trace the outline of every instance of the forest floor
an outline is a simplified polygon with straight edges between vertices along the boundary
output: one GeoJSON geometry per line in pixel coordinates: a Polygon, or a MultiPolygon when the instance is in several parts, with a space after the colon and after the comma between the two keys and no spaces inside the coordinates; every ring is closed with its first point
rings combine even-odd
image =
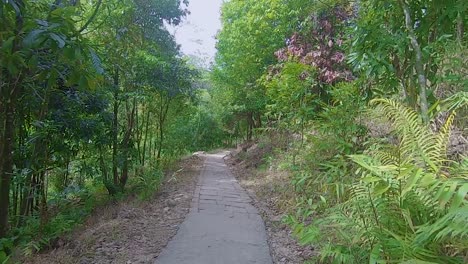
{"type": "Polygon", "coordinates": [[[61,246],[53,250],[40,254],[36,254],[27,259],[22,259],[21,263],[41,264],[45,263],[52,264],[58,263],[69,264],[74,263],[85,264],[98,263],[102,264],[111,263],[121,264],[134,263],[153,263],[162,250],[177,232],[179,226],[184,220],[190,208],[193,193],[201,170],[203,166],[203,158],[194,155],[181,161],[178,165],[181,169],[174,173],[169,173],[160,189],[153,197],[146,201],[142,201],[135,197],[100,208],[88,219],[86,223],[60,242],[61,246]]]}

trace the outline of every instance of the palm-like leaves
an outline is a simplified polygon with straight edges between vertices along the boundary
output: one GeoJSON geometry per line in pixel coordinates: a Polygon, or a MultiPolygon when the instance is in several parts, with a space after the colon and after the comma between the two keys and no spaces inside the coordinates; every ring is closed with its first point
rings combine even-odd
{"type": "Polygon", "coordinates": [[[402,105],[395,101],[386,99],[375,99],[370,103],[377,106],[377,110],[387,117],[393,124],[393,126],[400,138],[399,150],[403,159],[401,163],[413,163],[420,166],[427,167],[437,174],[447,161],[446,156],[446,148],[450,132],[450,128],[454,119],[454,113],[450,114],[446,122],[439,133],[434,133],[427,127],[423,125],[420,117],[416,112],[409,108],[402,105]]]}
{"type": "MultiPolygon", "coordinates": [[[[338,235],[332,243],[338,247],[346,246],[350,249],[358,244],[369,252],[370,263],[379,263],[391,261],[410,263],[464,263],[462,257],[468,249],[468,212],[467,201],[468,183],[466,175],[466,159],[460,164],[448,160],[446,154],[450,128],[454,119],[454,113],[450,114],[445,124],[438,132],[434,132],[424,125],[416,112],[392,100],[380,99],[370,102],[377,107],[377,111],[389,119],[399,140],[396,146],[383,146],[378,144],[371,148],[363,155],[353,155],[349,157],[360,167],[357,171],[361,176],[360,181],[352,185],[350,198],[345,202],[332,208],[325,219],[317,222],[319,225],[328,222],[339,222],[334,232],[347,233],[346,237],[338,235]]],[[[325,250],[321,254],[335,260],[336,250],[325,250]]]]}

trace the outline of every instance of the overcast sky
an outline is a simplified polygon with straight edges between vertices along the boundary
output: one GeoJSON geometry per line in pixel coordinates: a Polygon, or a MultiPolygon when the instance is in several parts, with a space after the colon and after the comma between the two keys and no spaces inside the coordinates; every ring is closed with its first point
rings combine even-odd
{"type": "Polygon", "coordinates": [[[187,55],[192,55],[200,58],[208,64],[213,61],[216,52],[215,45],[216,41],[215,36],[221,26],[220,19],[220,8],[223,0],[189,0],[189,4],[188,8],[191,13],[184,20],[179,26],[171,30],[175,35],[177,43],[181,45],[182,52],[187,55]]]}

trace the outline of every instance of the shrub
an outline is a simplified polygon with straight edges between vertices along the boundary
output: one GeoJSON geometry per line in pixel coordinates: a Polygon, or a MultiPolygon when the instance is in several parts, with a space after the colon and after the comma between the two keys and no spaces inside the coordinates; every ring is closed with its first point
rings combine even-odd
{"type": "Polygon", "coordinates": [[[320,261],[330,263],[386,263],[390,262],[407,263],[466,263],[466,255],[468,247],[468,208],[466,204],[466,195],[468,191],[468,163],[466,158],[460,163],[448,160],[446,153],[446,147],[454,114],[451,114],[439,132],[434,132],[423,123],[416,112],[391,100],[380,99],[372,101],[379,113],[389,119],[394,128],[394,132],[398,137],[398,145],[376,143],[368,147],[363,154],[348,156],[358,167],[356,174],[360,178],[348,186],[350,193],[347,200],[334,205],[309,225],[290,217],[289,221],[294,224],[296,233],[303,243],[316,243],[321,246],[320,261]]]}

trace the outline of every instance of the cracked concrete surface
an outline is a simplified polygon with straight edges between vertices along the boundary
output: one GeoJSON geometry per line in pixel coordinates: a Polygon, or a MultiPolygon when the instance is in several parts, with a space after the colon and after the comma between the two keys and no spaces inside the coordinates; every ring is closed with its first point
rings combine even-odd
{"type": "Polygon", "coordinates": [[[250,263],[271,264],[272,260],[270,255],[264,223],[256,208],[251,203],[251,199],[230,172],[223,159],[229,152],[223,152],[216,154],[208,154],[194,194],[190,212],[174,237],[156,260],[156,264],[246,264],[250,263]]]}

